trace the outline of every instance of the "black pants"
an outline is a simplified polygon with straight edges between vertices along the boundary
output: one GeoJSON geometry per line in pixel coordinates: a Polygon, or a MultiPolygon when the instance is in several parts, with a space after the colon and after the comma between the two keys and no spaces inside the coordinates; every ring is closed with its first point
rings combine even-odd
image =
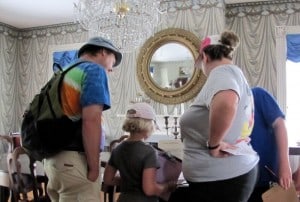
{"type": "Polygon", "coordinates": [[[0,202],[8,202],[9,197],[10,195],[9,188],[0,186],[0,202]]]}
{"type": "Polygon", "coordinates": [[[189,202],[247,202],[254,188],[256,182],[258,171],[258,167],[256,166],[249,172],[243,175],[233,178],[225,180],[216,181],[208,182],[203,182],[197,183],[189,182],[189,186],[188,191],[189,202]]]}
{"type": "Polygon", "coordinates": [[[253,193],[251,195],[249,200],[247,201],[250,202],[263,202],[262,198],[262,194],[268,190],[269,189],[271,188],[268,186],[264,186],[266,187],[255,187],[253,193]]]}
{"type": "MultiPolygon", "coordinates": [[[[179,187],[173,192],[172,192],[170,197],[168,201],[169,202],[190,202],[189,196],[188,187],[179,187]]],[[[162,202],[161,200],[160,202],[162,202]]]]}

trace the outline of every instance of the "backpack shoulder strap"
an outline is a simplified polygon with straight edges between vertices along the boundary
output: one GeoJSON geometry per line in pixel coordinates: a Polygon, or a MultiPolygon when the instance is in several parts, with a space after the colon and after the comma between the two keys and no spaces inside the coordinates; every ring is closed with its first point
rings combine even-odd
{"type": "MultiPolygon", "coordinates": [[[[38,107],[38,116],[39,116],[42,105],[45,97],[46,97],[50,110],[53,116],[54,117],[56,118],[55,112],[54,112],[51,101],[50,96],[48,91],[51,86],[52,85],[47,85],[45,90],[43,91],[42,92],[43,95],[39,96],[38,107]]],[[[60,80],[58,86],[58,91],[61,87],[61,83],[66,73],[78,65],[85,62],[89,62],[84,60],[83,60],[78,62],[77,62],[72,65],[66,69],[61,72],[60,80]]],[[[59,97],[59,103],[60,101],[60,95],[59,97]]]]}
{"type": "Polygon", "coordinates": [[[75,63],[66,69],[62,71],[61,75],[62,74],[61,78],[62,76],[62,79],[64,75],[69,71],[80,64],[87,62],[89,61],[84,60],[80,60],[82,61],[79,61],[75,63]]]}

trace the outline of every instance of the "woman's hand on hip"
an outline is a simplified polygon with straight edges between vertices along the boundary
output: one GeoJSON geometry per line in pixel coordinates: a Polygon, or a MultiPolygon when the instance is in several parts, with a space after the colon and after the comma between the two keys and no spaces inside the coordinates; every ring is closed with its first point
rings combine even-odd
{"type": "Polygon", "coordinates": [[[219,147],[215,148],[217,149],[209,150],[210,155],[217,158],[224,158],[229,156],[232,155],[227,152],[223,150],[230,149],[234,149],[237,147],[235,146],[225,142],[220,142],[220,143],[219,147]]]}

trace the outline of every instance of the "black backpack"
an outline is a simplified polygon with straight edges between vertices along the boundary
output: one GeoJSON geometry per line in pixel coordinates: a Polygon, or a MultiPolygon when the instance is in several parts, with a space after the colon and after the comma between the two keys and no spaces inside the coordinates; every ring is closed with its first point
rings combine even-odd
{"type": "Polygon", "coordinates": [[[74,138],[74,134],[81,132],[82,124],[81,120],[75,122],[69,119],[62,111],[61,104],[60,91],[63,79],[66,73],[72,69],[85,61],[81,61],[76,63],[65,70],[56,72],[41,90],[39,94],[37,94],[29,105],[23,116],[21,128],[21,135],[22,145],[31,157],[37,160],[41,161],[45,158],[50,157],[58,153],[71,143],[74,138]]]}

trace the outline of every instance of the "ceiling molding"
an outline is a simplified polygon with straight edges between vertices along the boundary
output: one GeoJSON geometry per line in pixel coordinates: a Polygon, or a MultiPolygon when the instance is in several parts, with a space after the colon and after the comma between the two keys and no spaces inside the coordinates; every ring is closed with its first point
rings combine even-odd
{"type": "Polygon", "coordinates": [[[82,27],[78,24],[72,23],[63,23],[59,24],[40,27],[29,28],[23,29],[17,29],[15,28],[2,23],[0,23],[0,33],[2,33],[9,36],[20,39],[34,38],[43,37],[48,37],[58,35],[64,35],[70,33],[77,33],[79,34],[87,31],[81,28],[82,27]]]}
{"type": "MultiPolygon", "coordinates": [[[[268,5],[272,5],[270,6],[277,4],[291,3],[300,2],[300,0],[269,0],[261,1],[263,0],[258,1],[244,0],[243,2],[243,0],[239,3],[228,3],[226,4],[226,8],[240,7],[255,6],[268,5]]],[[[231,2],[238,1],[236,0],[231,0],[231,2]]],[[[225,1],[226,3],[226,0],[225,1]]]]}
{"type": "Polygon", "coordinates": [[[224,0],[225,4],[235,4],[248,3],[263,2],[270,1],[272,0],[224,0]]]}
{"type": "Polygon", "coordinates": [[[295,1],[288,0],[284,1],[272,1],[272,4],[269,3],[265,4],[260,4],[258,3],[243,5],[238,4],[238,6],[234,5],[230,5],[226,7],[226,11],[225,16],[228,20],[236,17],[255,16],[260,16],[258,15],[264,16],[273,15],[277,15],[281,14],[290,15],[294,13],[299,13],[300,11],[300,1],[295,1]]]}

